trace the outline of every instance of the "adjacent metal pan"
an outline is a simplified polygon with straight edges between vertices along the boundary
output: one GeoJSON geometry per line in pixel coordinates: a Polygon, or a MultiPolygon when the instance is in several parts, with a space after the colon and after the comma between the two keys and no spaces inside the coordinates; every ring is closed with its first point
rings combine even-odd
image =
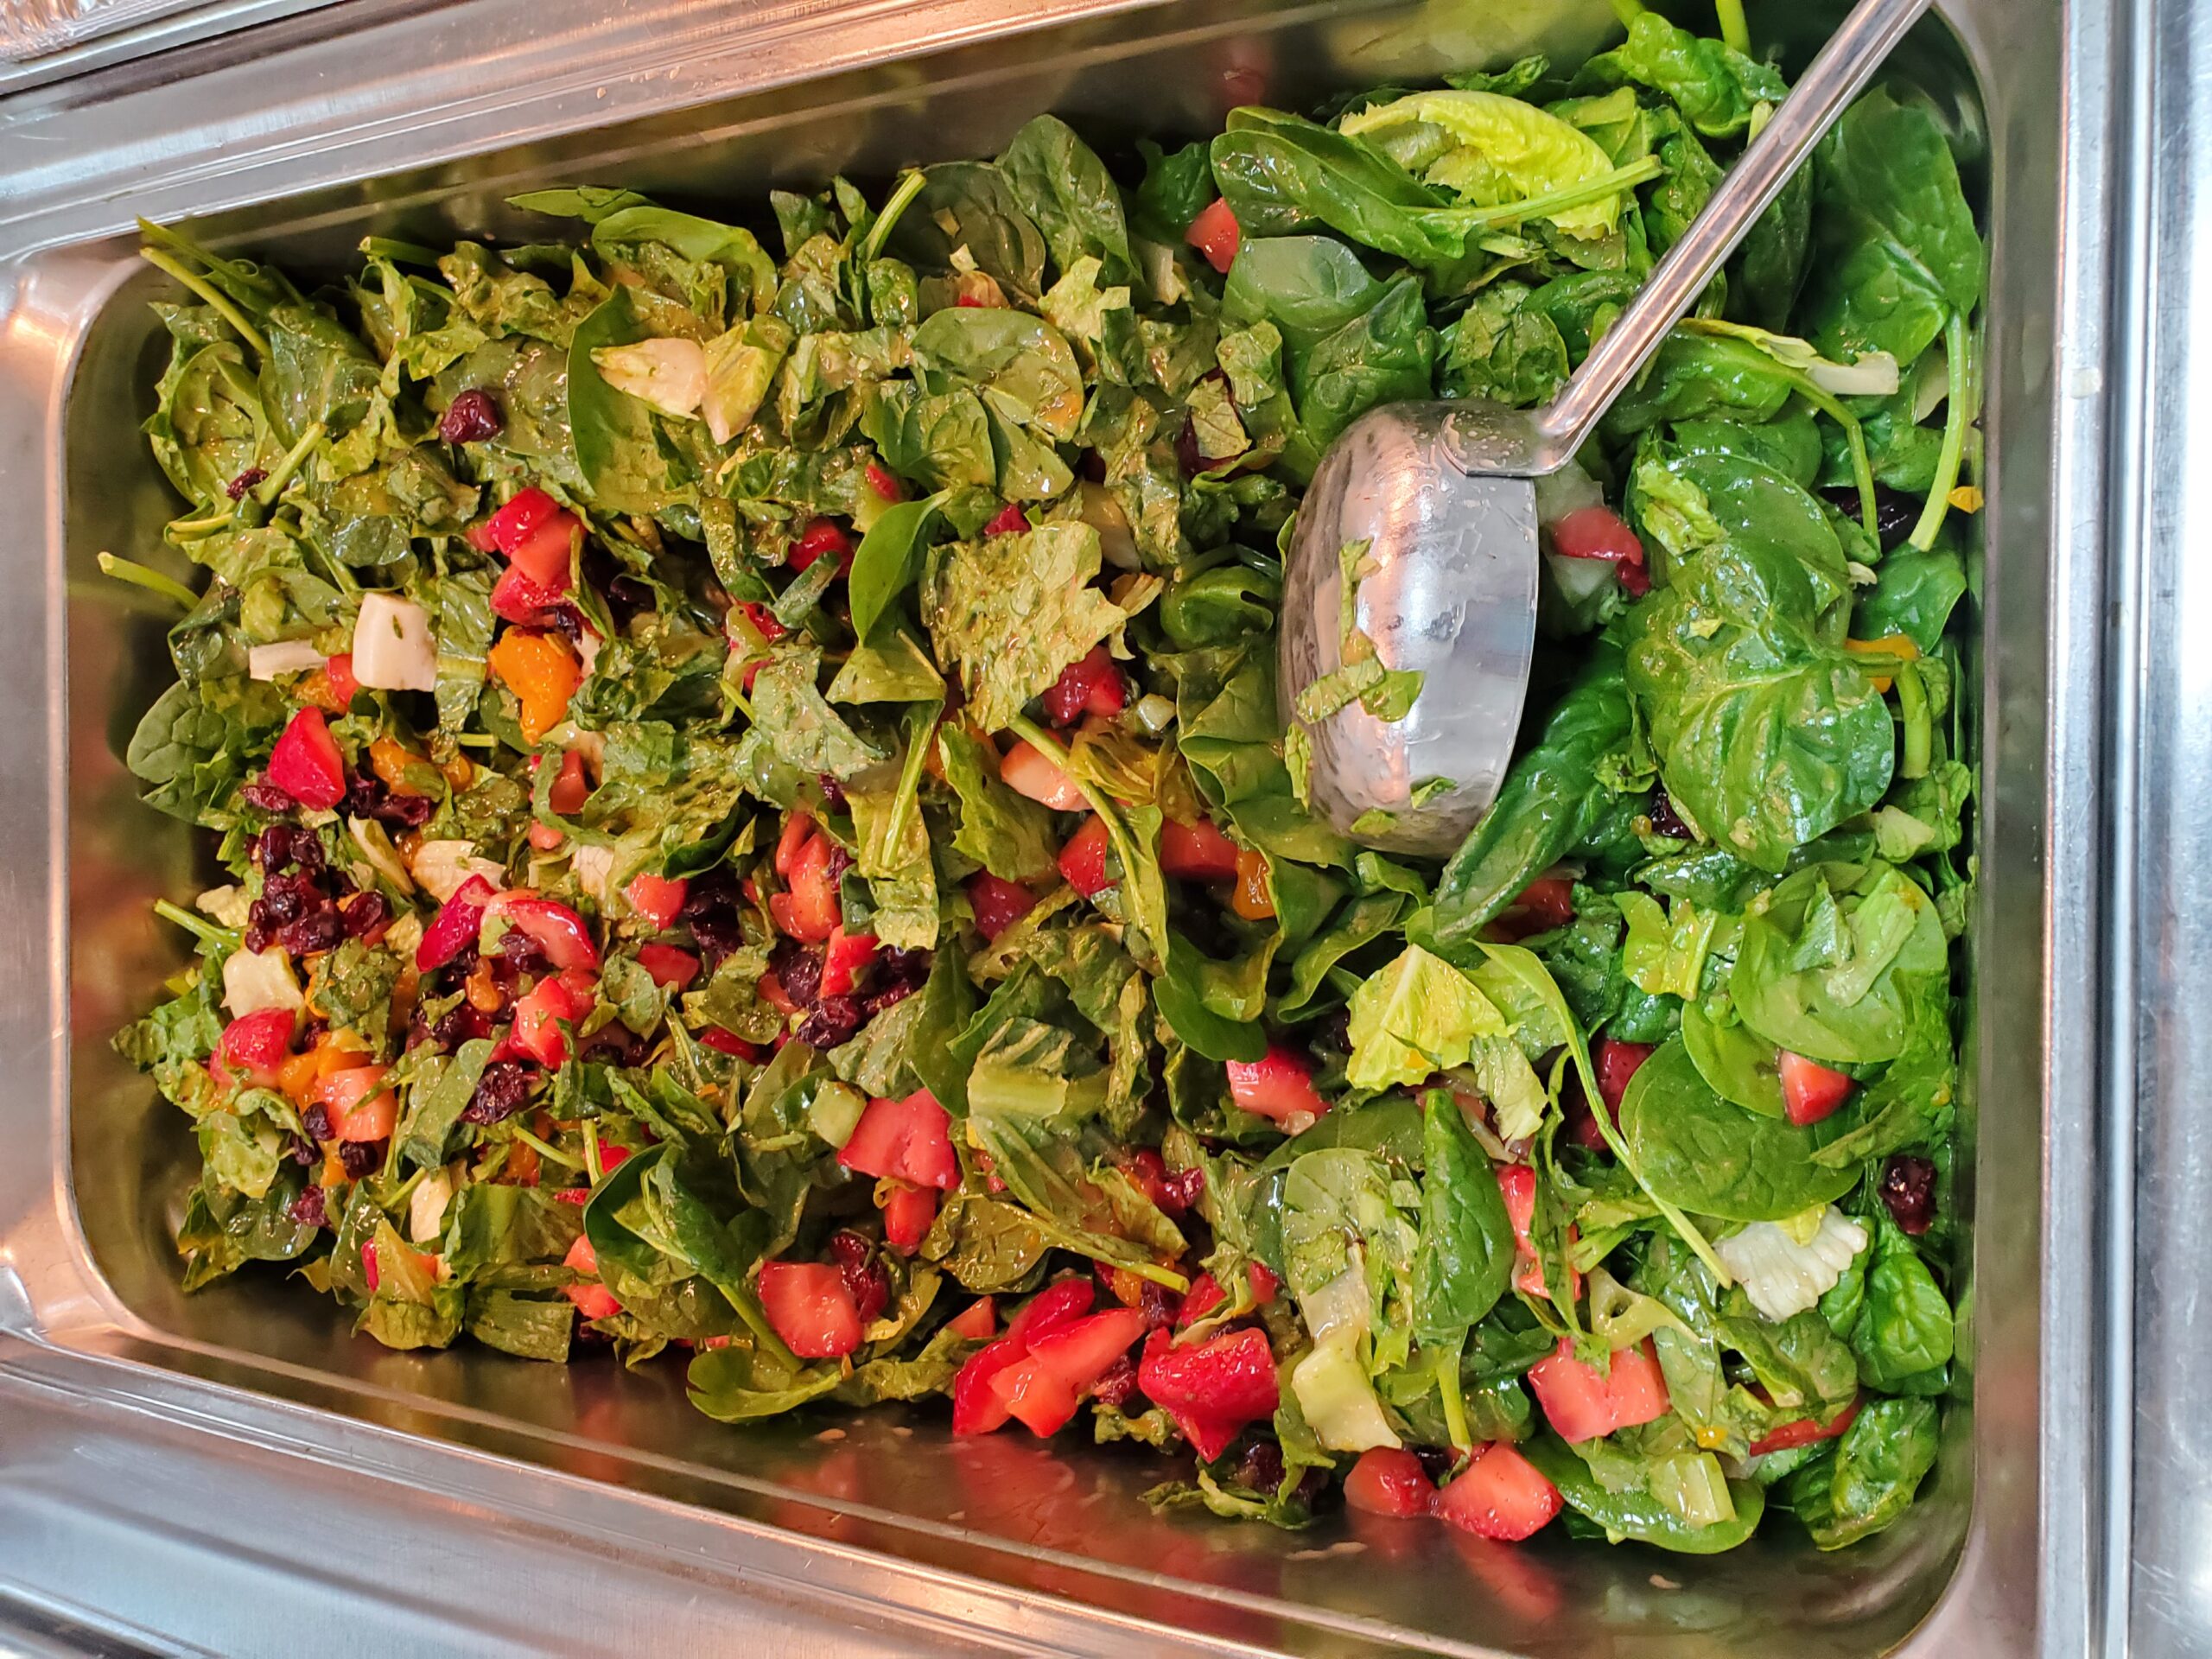
{"type": "MultiPolygon", "coordinates": [[[[1984,773],[1967,1137],[1973,1161],[1972,1369],[1937,1479],[1906,1526],[1835,1557],[1783,1535],[1711,1561],[1549,1541],[1512,1551],[1424,1528],[1398,1543],[1153,1518],[1136,1498],[1157,1471],[1128,1459],[1014,1441],[953,1442],[929,1414],[726,1431],[690,1414],[671,1375],[538,1367],[479,1351],[403,1357],[347,1336],[327,1306],[270,1277],[181,1297],[166,1240],[190,1160],[184,1126],[107,1052],[105,1038],[175,963],[143,907],[192,879],[191,838],[138,805],[115,755],[163,676],[158,624],[92,575],[98,550],[152,549],[170,504],[136,439],[156,350],[130,216],[175,219],[258,255],[332,270],[369,231],[427,240],[514,228],[505,195],[578,175],[714,204],[785,183],[994,149],[1031,112],[1053,108],[1105,137],[1208,131],[1235,102],[1286,102],[1545,46],[1570,59],[1603,36],[1611,10],[1587,3],[996,0],[695,7],[673,0],[477,0],[434,6],[353,3],[11,99],[0,130],[0,467],[16,508],[10,602],[0,613],[0,1051],[13,1062],[0,1101],[0,1382],[197,1419],[247,1447],[287,1442],[322,1465],[366,1465],[442,1494],[417,1547],[448,1560],[470,1542],[456,1503],[526,1503],[552,1527],[632,1540],[642,1558],[800,1559],[810,1595],[1065,1648],[1162,1652],[1179,1643],[1341,1652],[1390,1646],[1535,1655],[2078,1652],[2088,1637],[2106,1487],[2093,1434],[2103,1343],[2095,1254],[2098,926],[2094,844],[2101,671],[2092,618],[2101,599],[2102,404],[2092,397],[2107,300],[2107,29],[2102,9],[1956,0],[1910,41],[1895,69],[1986,149],[1973,174],[1993,226],[1987,542],[1977,585],[1984,773]]],[[[1842,7],[1776,3],[1756,23],[1814,34],[1842,7]]],[[[644,1573],[632,1588],[642,1622],[677,1581],[644,1573]]]]}

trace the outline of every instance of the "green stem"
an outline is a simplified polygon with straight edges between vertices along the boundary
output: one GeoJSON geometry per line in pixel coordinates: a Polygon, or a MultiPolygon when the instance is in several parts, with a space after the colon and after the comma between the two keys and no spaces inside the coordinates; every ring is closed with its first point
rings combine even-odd
{"type": "Polygon", "coordinates": [[[1899,775],[1909,780],[1927,776],[1932,760],[1932,718],[1923,681],[1917,663],[1904,662],[1894,670],[1893,681],[1898,695],[1904,734],[1899,775]]]}
{"type": "Polygon", "coordinates": [[[233,523],[238,511],[233,507],[222,510],[198,518],[182,518],[172,521],[168,527],[168,533],[173,537],[180,536],[189,537],[219,530],[233,523]]]}
{"type": "Polygon", "coordinates": [[[903,175],[864,238],[861,249],[861,262],[863,266],[876,257],[898,219],[920,191],[925,182],[924,173],[914,169],[903,175]]]}
{"type": "Polygon", "coordinates": [[[222,294],[176,258],[155,248],[141,247],[141,257],[186,286],[218,312],[264,361],[270,355],[267,339],[222,294]]]}
{"type": "Polygon", "coordinates": [[[584,1165],[590,1184],[594,1189],[603,1177],[603,1166],[596,1124],[588,1118],[582,1125],[584,1144],[584,1165]]]}
{"type": "Polygon", "coordinates": [[[267,478],[253,487],[254,498],[264,506],[270,505],[283,492],[308,455],[325,436],[327,429],[323,423],[316,421],[305,430],[267,478]]]}
{"type": "Polygon", "coordinates": [[[1436,1374],[1449,1440],[1453,1449],[1463,1453],[1472,1453],[1472,1439],[1466,1417],[1459,1376],[1462,1344],[1440,1350],[1436,1357],[1436,1374]]]}
{"type": "Polygon", "coordinates": [[[514,1136],[536,1150],[540,1156],[571,1170],[584,1171],[586,1166],[583,1161],[555,1147],[526,1128],[516,1124],[513,1130],[514,1136]]]}
{"type": "Polygon", "coordinates": [[[1647,10],[1638,0],[1611,0],[1612,10],[1624,27],[1628,27],[1647,10]]]}
{"type": "Polygon", "coordinates": [[[196,607],[199,597],[178,581],[144,565],[102,550],[97,556],[98,566],[105,575],[172,600],[188,612],[196,607]]]}
{"type": "Polygon", "coordinates": [[[1860,507],[1860,524],[1873,536],[1877,516],[1875,486],[1860,422],[1833,395],[1812,381],[1808,374],[1793,372],[1791,378],[1800,394],[1821,412],[1837,423],[1845,433],[1860,507]]]}
{"type": "Polygon", "coordinates": [[[1568,187],[1513,202],[1490,207],[1433,209],[1433,216],[1451,225],[1470,228],[1484,228],[1499,225],[1516,225],[1532,219],[1544,218],[1622,193],[1660,175],[1662,168],[1657,156],[1649,157],[1568,187]]]}
{"type": "Polygon", "coordinates": [[[1975,413],[1971,407],[1971,340],[1965,316],[1955,309],[1946,324],[1948,405],[1943,441],[1930,493],[1909,540],[1911,546],[1924,552],[1932,549],[1948,510],[1950,494],[1956,486],[1961,467],[1966,434],[1975,413]]]}
{"type": "Polygon", "coordinates": [[[242,942],[238,931],[222,927],[166,899],[156,899],[153,907],[156,914],[193,934],[206,944],[219,944],[229,949],[238,949],[242,942]]]}
{"type": "Polygon", "coordinates": [[[1726,45],[1735,51],[1748,55],[1751,51],[1751,38],[1741,0],[1715,0],[1721,37],[1726,45]]]}

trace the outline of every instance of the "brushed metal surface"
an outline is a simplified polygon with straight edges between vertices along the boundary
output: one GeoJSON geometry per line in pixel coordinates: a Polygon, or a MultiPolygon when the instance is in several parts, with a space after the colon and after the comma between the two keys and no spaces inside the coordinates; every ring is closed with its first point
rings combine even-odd
{"type": "MultiPolygon", "coordinates": [[[[132,213],[178,219],[260,255],[334,270],[365,231],[425,238],[521,230],[503,196],[557,178],[612,180],[710,207],[842,168],[880,179],[899,162],[992,151],[1034,110],[1054,108],[1105,140],[1211,130],[1225,106],[1424,73],[1545,44],[1572,60],[1607,28],[1604,5],[995,0],[695,7],[671,0],[466,0],[435,6],[359,1],[260,31],[22,93],[0,119],[0,468],[14,506],[12,601],[0,614],[0,1040],[10,1155],[0,1168],[0,1424],[28,1389],[62,1402],[84,1444],[156,1472],[187,1457],[216,1517],[197,1543],[229,1563],[236,1593],[283,1599],[304,1569],[255,1519],[257,1503],[298,1536],[302,1513],[276,1502],[291,1479],[327,1482],[326,1518],[369,1482],[410,1522],[378,1531],[380,1576],[465,1616],[485,1581],[452,1567],[507,1514],[612,1553],[633,1630],[697,1605],[775,1627],[781,1608],[722,1569],[767,1561],[830,1612],[1065,1651],[1428,1651],[1574,1655],[2075,1654],[2098,1626],[2104,1504],[2125,1483],[2093,1433],[2113,1338],[2098,1229],[2099,921],[2095,906],[2105,416],[2076,389],[2101,371],[2109,232],[2108,8],[1957,0],[1907,41],[1894,70],[1987,153],[1968,173],[1993,223],[1987,549],[1976,570],[1984,782],[1970,1075],[1961,1106],[1977,1228],[1963,1275],[1973,1402],[1954,1411],[1939,1475],[1906,1526],[1834,1558],[1777,1533],[1713,1561],[1547,1541],[1516,1551],[1438,1529],[1332,1529],[1300,1537],[1147,1514],[1135,1496],[1157,1472],[1141,1459],[949,1437],[929,1413],[721,1428],[691,1414],[667,1370],[547,1369],[480,1351],[395,1355],[348,1335],[326,1304],[270,1275],[182,1298],[165,1236],[191,1166],[186,1128],[105,1046],[178,958],[143,904],[190,880],[196,855],[185,832],[138,807],[115,755],[162,677],[159,618],[92,575],[101,547],[148,557],[170,503],[134,435],[157,355],[128,229],[132,213]]],[[[181,1632],[207,1559],[152,1559],[127,1618],[181,1632]]],[[[527,1581],[549,1621],[576,1616],[606,1578],[580,1568],[527,1581]]],[[[1775,3],[1754,23],[1811,34],[1841,9],[1775,3]]],[[[63,1512],[0,1510],[0,1560],[63,1512]]],[[[156,1516],[100,1535],[117,1559],[156,1516]]],[[[4,1457],[0,1490],[35,1478],[4,1457]]]]}

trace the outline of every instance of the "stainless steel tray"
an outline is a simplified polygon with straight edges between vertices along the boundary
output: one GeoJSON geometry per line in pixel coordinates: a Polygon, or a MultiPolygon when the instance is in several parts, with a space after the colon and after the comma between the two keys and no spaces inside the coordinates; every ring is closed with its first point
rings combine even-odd
{"type": "MultiPolygon", "coordinates": [[[[683,201],[741,201],[766,187],[993,149],[1030,113],[1050,107],[1106,137],[1210,130],[1231,103],[1286,102],[1547,46],[1570,60],[1602,35],[1611,12],[1599,2],[987,0],[696,7],[673,0],[474,0],[434,8],[355,0],[343,13],[291,19],[279,41],[219,41],[10,99],[0,128],[0,461],[15,506],[14,600],[0,613],[0,966],[17,994],[0,1012],[10,1157],[0,1162],[0,1380],[195,1420],[250,1446],[375,1470],[473,1507],[504,1501],[648,1556],[753,1563],[870,1618],[913,1617],[968,1638],[1106,1651],[1203,1647],[1586,1654],[2076,1653],[2088,1643],[2107,1486],[2094,1434],[2104,1329],[2091,1237],[2101,1172],[2093,1131],[2097,946],[2094,840],[2100,706],[2096,645],[2104,434],[2094,391],[2107,303],[2105,10],[1952,0],[1894,67],[1988,147],[1974,175],[1993,226],[1987,545],[1976,582],[1985,769],[1967,1129],[1978,1224],[1964,1274],[1973,1384],[1929,1497],[1892,1534],[1834,1557],[1783,1535],[1712,1561],[1549,1541],[1512,1550],[1433,1529],[1298,1535],[1149,1516],[1136,1499],[1157,1468],[1128,1458],[999,1438],[956,1443],[929,1413],[720,1428],[690,1412],[673,1374],[537,1367],[480,1351],[409,1357],[348,1337],[327,1305],[270,1277],[182,1298],[166,1240],[191,1164],[186,1128],[105,1046],[177,960],[145,907],[194,875],[191,838],[137,804],[116,754],[164,675],[158,622],[92,573],[98,550],[157,549],[166,487],[135,440],[156,352],[129,217],[188,219],[202,235],[309,269],[335,270],[366,232],[430,240],[514,229],[504,196],[556,179],[616,180],[683,201]]],[[[1755,22],[1808,34],[1842,6],[1774,2],[1755,22]]]]}

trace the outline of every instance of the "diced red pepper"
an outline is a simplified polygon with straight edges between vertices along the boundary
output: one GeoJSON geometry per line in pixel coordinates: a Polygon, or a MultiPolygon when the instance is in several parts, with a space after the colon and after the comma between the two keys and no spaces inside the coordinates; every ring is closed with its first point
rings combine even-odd
{"type": "Polygon", "coordinates": [[[1017,741],[1000,761],[1000,778],[1009,788],[1055,810],[1077,810],[1086,805],[1085,798],[1078,786],[1058,765],[1026,741],[1017,741]]]}
{"type": "Polygon", "coordinates": [[[841,923],[833,928],[826,944],[819,989],[820,996],[848,995],[874,957],[879,943],[875,934],[848,934],[841,923]]]}
{"type": "Polygon", "coordinates": [[[990,536],[1025,532],[1032,527],[1025,511],[1018,503],[1009,503],[984,526],[984,535],[990,536]]]}
{"type": "Polygon", "coordinates": [[[1855,1085],[1849,1076],[1785,1049],[1778,1054],[1778,1071],[1786,1116],[1790,1123],[1802,1127],[1820,1122],[1840,1108],[1855,1085]]]}
{"type": "Polygon", "coordinates": [[[588,798],[591,788],[580,752],[570,750],[563,753],[556,775],[549,791],[548,804],[555,814],[566,817],[574,816],[582,810],[588,798]]]}
{"type": "Polygon", "coordinates": [[[995,939],[1001,931],[1033,909],[1037,899],[1026,887],[1014,882],[1004,880],[985,871],[970,877],[965,886],[978,930],[987,941],[995,939]]]}
{"type": "Polygon", "coordinates": [[[1471,1464],[1434,1497],[1433,1512],[1445,1521],[1486,1538],[1507,1541],[1524,1541],[1555,1517],[1563,1505],[1560,1492],[1509,1442],[1497,1440],[1478,1450],[1471,1464]]]}
{"type": "Polygon", "coordinates": [[[770,1325],[796,1357],[811,1359],[842,1357],[860,1346],[865,1333],[856,1305],[839,1268],[830,1264],[772,1261],[761,1264],[758,1286],[761,1304],[770,1325]]]}
{"type": "Polygon", "coordinates": [[[1180,879],[1201,881],[1230,880],[1237,877],[1239,850],[1234,842],[1209,819],[1202,817],[1187,825],[1168,818],[1161,823],[1159,852],[1163,873],[1180,879]]]}
{"type": "Polygon", "coordinates": [[[792,569],[804,571],[824,556],[836,557],[842,570],[849,574],[856,544],[831,518],[818,517],[810,520],[793,543],[787,561],[792,569]]]}
{"type": "Polygon", "coordinates": [[[638,949],[638,961],[655,983],[672,991],[683,989],[697,976],[702,964],[699,957],[692,952],[665,944],[645,944],[638,949]]]}
{"type": "Polygon", "coordinates": [[[1371,1514],[1398,1518],[1427,1515],[1436,1494],[1416,1454],[1400,1448],[1376,1447],[1362,1452],[1345,1480],[1343,1497],[1348,1507],[1371,1514]]]}
{"type": "Polygon", "coordinates": [[[1612,1353],[1605,1375],[1574,1357],[1573,1341],[1563,1338],[1554,1354],[1537,1363],[1526,1376],[1552,1429],[1570,1442],[1585,1440],[1656,1420],[1670,1408],[1667,1387],[1650,1340],[1612,1353]]]}
{"type": "Polygon", "coordinates": [[[789,892],[770,895],[770,914],[781,931],[803,943],[824,944],[839,925],[842,910],[837,882],[831,876],[831,844],[826,836],[817,835],[805,841],[792,859],[787,875],[789,892]]]}
{"type": "Polygon", "coordinates": [[[1164,1408],[1204,1460],[1217,1459],[1249,1423],[1273,1415],[1281,1401],[1274,1356],[1264,1332],[1247,1327],[1215,1336],[1204,1344],[1177,1347],[1165,1331],[1155,1331],[1147,1342],[1139,1367],[1139,1386],[1147,1397],[1164,1408]]]}
{"type": "Polygon", "coordinates": [[[278,1066],[289,1056],[295,1021],[293,1010],[270,1007],[249,1014],[232,1021],[223,1030],[215,1052],[232,1071],[244,1073],[260,1087],[268,1088],[275,1085],[278,1066]]]}
{"type": "Polygon", "coordinates": [[[1856,1420],[1863,1405],[1863,1396],[1855,1396],[1848,1407],[1830,1423],[1822,1425],[1808,1417],[1783,1424],[1749,1446],[1750,1455],[1758,1456],[1840,1437],[1856,1420]]]}
{"type": "Polygon", "coordinates": [[[484,911],[497,894],[482,875],[471,875],[441,906],[418,944],[414,963],[419,973],[428,973],[445,965],[478,938],[484,911]]]}
{"type": "Polygon", "coordinates": [[[1086,712],[1109,717],[1119,713],[1127,702],[1121,672],[1103,642],[1093,646],[1084,657],[1068,665],[1041,698],[1049,719],[1055,727],[1067,727],[1086,712]]]}
{"type": "Polygon", "coordinates": [[[1326,1112],[1329,1105],[1313,1085],[1311,1064],[1305,1057],[1284,1045],[1270,1045],[1261,1060],[1254,1062],[1230,1061],[1225,1064],[1232,1101],[1238,1108],[1282,1125],[1299,1119],[1317,1119],[1326,1112]]]}
{"type": "Polygon", "coordinates": [[[1185,233],[1185,239],[1218,272],[1226,275],[1234,263],[1241,245],[1241,227],[1225,198],[1217,198],[1196,215],[1185,233]]]}
{"type": "Polygon", "coordinates": [[[493,898],[489,908],[535,943],[557,970],[575,968],[596,970],[601,959],[582,916],[569,906],[526,892],[511,891],[493,898]]]}
{"type": "Polygon", "coordinates": [[[959,1184],[959,1165],[950,1138],[949,1113],[924,1089],[899,1100],[880,1098],[870,1101],[837,1158],[845,1168],[879,1178],[893,1178],[925,1186],[947,1191],[959,1184]]]}
{"type": "Polygon", "coordinates": [[[358,679],[353,671],[352,652],[336,653],[324,660],[323,672],[337,710],[341,713],[348,709],[359,688],[358,679]]]}
{"type": "Polygon", "coordinates": [[[658,932],[672,926],[679,916],[688,893],[688,880],[682,878],[669,878],[642,872],[632,878],[623,889],[625,898],[637,915],[658,932]]]}
{"type": "Polygon", "coordinates": [[[622,1311],[622,1305],[602,1283],[596,1282],[599,1272],[595,1252],[588,1237],[581,1234],[575,1239],[562,1264],[591,1281],[563,1287],[563,1293],[576,1307],[582,1319],[590,1321],[611,1318],[622,1311]]]}
{"type": "Polygon", "coordinates": [[[302,805],[317,810],[335,808],[346,795],[344,761],[321,709],[307,708],[295,713],[273,748],[266,773],[267,781],[302,805]]]}
{"type": "Polygon", "coordinates": [[[1644,547],[1626,522],[1610,508],[1595,504],[1570,512],[1549,527],[1554,551],[1562,556],[1604,560],[1613,564],[1624,588],[1634,598],[1648,593],[1650,585],[1644,547]]]}
{"type": "Polygon", "coordinates": [[[1093,897],[1116,884],[1117,879],[1109,872],[1108,862],[1111,849],[1108,828],[1103,817],[1093,813],[1060,850],[1056,862],[1063,876],[1076,892],[1086,898],[1093,897]]]}

